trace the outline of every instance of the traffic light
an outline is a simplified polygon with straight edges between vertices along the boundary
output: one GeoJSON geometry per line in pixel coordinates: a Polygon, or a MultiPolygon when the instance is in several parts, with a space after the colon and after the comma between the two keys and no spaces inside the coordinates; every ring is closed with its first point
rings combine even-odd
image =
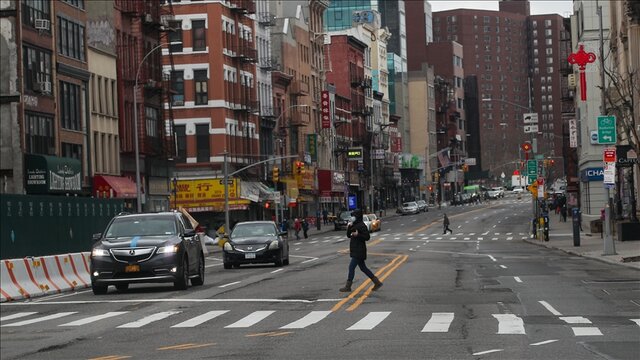
{"type": "Polygon", "coordinates": [[[303,173],[304,169],[304,162],[300,161],[296,161],[296,173],[297,175],[301,175],[303,173]]]}
{"type": "Polygon", "coordinates": [[[269,209],[271,208],[271,204],[270,202],[266,202],[264,205],[265,209],[269,209]]]}
{"type": "Polygon", "coordinates": [[[554,159],[550,159],[550,166],[554,166],[555,164],[555,160],[554,159]]]}
{"type": "Polygon", "coordinates": [[[273,167],[272,172],[272,180],[274,183],[279,181],[279,168],[277,167],[273,167]]]}
{"type": "Polygon", "coordinates": [[[468,172],[469,168],[470,167],[466,164],[464,164],[462,165],[462,169],[464,172],[468,172]]]}
{"type": "Polygon", "coordinates": [[[428,186],[428,191],[431,192],[433,191],[433,186],[431,185],[428,186]]]}

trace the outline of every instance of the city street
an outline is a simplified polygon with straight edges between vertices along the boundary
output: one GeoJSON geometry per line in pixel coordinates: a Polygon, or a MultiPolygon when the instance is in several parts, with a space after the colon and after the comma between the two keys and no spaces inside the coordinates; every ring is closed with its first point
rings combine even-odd
{"type": "Polygon", "coordinates": [[[205,285],[178,292],[168,285],[134,285],[122,293],[110,287],[108,295],[94,296],[90,290],[1,304],[1,359],[13,359],[293,359],[637,359],[640,349],[640,283],[638,270],[572,255],[524,242],[529,235],[530,200],[508,195],[503,199],[472,205],[445,208],[415,215],[382,217],[382,231],[373,234],[368,244],[368,266],[385,284],[379,291],[371,292],[372,283],[357,269],[352,293],[339,293],[347,277],[349,241],[342,230],[317,233],[307,239],[291,240],[291,264],[283,267],[249,265],[224,271],[219,249],[208,254],[205,285]],[[452,234],[442,235],[442,218],[445,210],[451,221],[452,234]]]}

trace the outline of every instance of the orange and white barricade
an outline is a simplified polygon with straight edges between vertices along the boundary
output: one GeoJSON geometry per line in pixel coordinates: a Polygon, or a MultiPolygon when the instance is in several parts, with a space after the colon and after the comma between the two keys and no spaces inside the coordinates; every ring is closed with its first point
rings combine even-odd
{"type": "Polygon", "coordinates": [[[27,258],[22,259],[2,260],[2,267],[1,271],[2,281],[2,296],[7,300],[11,299],[15,300],[34,297],[43,295],[43,292],[35,278],[30,266],[30,262],[27,258]]]}

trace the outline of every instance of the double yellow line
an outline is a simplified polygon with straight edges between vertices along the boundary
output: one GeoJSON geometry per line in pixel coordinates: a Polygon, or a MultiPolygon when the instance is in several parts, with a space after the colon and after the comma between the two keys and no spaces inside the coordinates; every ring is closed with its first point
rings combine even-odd
{"type": "MultiPolygon", "coordinates": [[[[371,294],[373,286],[367,287],[368,285],[372,284],[371,280],[367,279],[359,286],[354,290],[345,298],[336,304],[331,310],[331,311],[335,312],[348,302],[356,297],[362,291],[364,292],[359,296],[352,305],[347,308],[346,311],[353,311],[371,294]],[[363,291],[366,287],[367,289],[363,291]]],[[[388,264],[378,270],[375,274],[379,279],[381,281],[383,281],[393,272],[408,259],[408,255],[396,255],[394,259],[388,264]]],[[[389,255],[391,254],[369,253],[372,255],[389,255]]]]}

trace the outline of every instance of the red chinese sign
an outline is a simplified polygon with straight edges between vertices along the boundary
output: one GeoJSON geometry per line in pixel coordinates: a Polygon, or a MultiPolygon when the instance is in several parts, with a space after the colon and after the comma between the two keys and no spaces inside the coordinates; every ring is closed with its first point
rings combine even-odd
{"type": "Polygon", "coordinates": [[[321,125],[323,129],[327,129],[331,127],[331,120],[330,103],[330,99],[329,92],[327,91],[322,91],[321,94],[321,125]]]}
{"type": "Polygon", "coordinates": [[[596,60],[596,55],[590,52],[588,53],[584,51],[584,45],[580,44],[579,49],[576,53],[571,53],[568,58],[568,62],[571,64],[575,64],[579,66],[580,76],[581,101],[586,101],[586,79],[584,71],[587,64],[592,63],[596,60]]]}

